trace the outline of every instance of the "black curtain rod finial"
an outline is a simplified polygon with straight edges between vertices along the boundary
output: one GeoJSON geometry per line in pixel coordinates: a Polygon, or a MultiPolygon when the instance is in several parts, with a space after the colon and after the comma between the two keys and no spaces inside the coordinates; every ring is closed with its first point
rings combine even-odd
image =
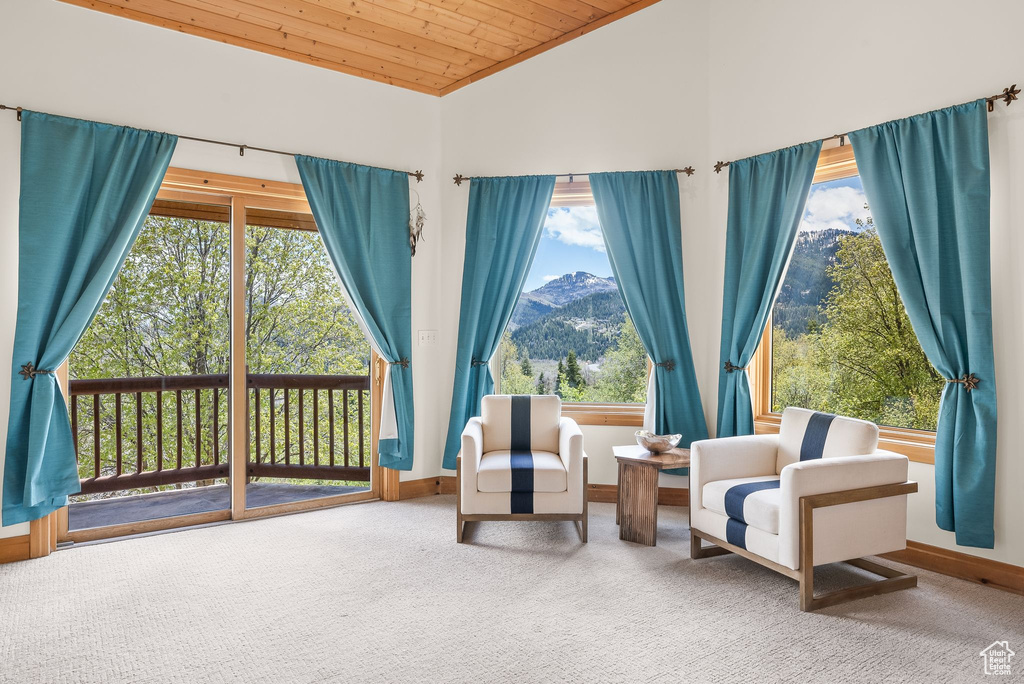
{"type": "MultiPolygon", "coordinates": [[[[987,112],[994,112],[994,103],[997,101],[1002,101],[1008,106],[1014,101],[1018,99],[1018,95],[1023,91],[1017,87],[1017,83],[1003,89],[1002,93],[983,98],[987,103],[987,112]]],[[[820,139],[820,143],[835,139],[840,140],[840,146],[845,146],[845,138],[850,134],[846,133],[839,133],[826,138],[820,139]]],[[[729,162],[718,162],[715,166],[716,173],[719,173],[721,169],[729,165],[729,162]]],[[[973,103],[978,100],[972,100],[973,103]]]]}
{"type": "Polygon", "coordinates": [[[16,112],[17,119],[19,122],[22,121],[22,114],[23,108],[19,106],[20,107],[14,107],[0,104],[0,110],[12,110],[16,112]]]}
{"type": "Polygon", "coordinates": [[[986,98],[989,112],[994,111],[994,105],[996,101],[1003,101],[1006,106],[1010,106],[1011,102],[1017,100],[1021,90],[1017,88],[1017,84],[1014,84],[1004,89],[1001,94],[986,98]]]}

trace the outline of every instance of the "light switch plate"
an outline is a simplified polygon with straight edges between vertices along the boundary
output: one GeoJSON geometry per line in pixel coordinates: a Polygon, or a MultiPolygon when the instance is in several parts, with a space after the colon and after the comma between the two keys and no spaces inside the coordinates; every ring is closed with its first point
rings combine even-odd
{"type": "Polygon", "coordinates": [[[421,330],[418,332],[419,338],[419,345],[424,346],[437,344],[437,330],[421,330]]]}

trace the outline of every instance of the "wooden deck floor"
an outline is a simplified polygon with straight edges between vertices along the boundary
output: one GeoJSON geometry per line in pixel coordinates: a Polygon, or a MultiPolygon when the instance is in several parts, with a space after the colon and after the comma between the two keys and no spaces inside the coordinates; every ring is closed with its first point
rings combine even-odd
{"type": "MultiPolygon", "coordinates": [[[[80,530],[189,514],[230,509],[230,487],[225,484],[140,495],[72,503],[69,507],[69,530],[80,530]]],[[[249,508],[320,498],[353,492],[366,491],[367,487],[300,485],[261,482],[248,484],[246,490],[246,501],[249,508]]]]}

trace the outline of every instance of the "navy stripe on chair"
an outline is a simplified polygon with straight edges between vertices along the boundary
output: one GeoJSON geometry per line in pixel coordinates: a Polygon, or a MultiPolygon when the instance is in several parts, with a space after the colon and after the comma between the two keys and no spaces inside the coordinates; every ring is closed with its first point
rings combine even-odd
{"type": "Polygon", "coordinates": [[[811,415],[805,430],[801,446],[800,457],[801,461],[821,459],[831,424],[836,416],[828,413],[816,412],[811,415]]]}
{"type": "Polygon", "coordinates": [[[529,395],[513,395],[511,399],[511,432],[510,449],[514,451],[529,451],[531,447],[531,399],[529,395]]]}
{"type": "Polygon", "coordinates": [[[726,541],[741,548],[746,549],[745,538],[746,532],[748,525],[732,518],[728,518],[726,525],[726,541]]]}
{"type": "Polygon", "coordinates": [[[725,492],[725,509],[728,517],[726,524],[726,541],[746,550],[745,536],[748,527],[743,512],[746,497],[756,492],[771,489],[779,489],[781,480],[767,480],[763,481],[748,482],[732,486],[725,492]]]}
{"type": "Polygon", "coordinates": [[[531,400],[529,396],[516,395],[511,397],[511,424],[510,457],[511,480],[510,513],[533,514],[534,466],[531,448],[531,400]]]}
{"type": "Polygon", "coordinates": [[[745,524],[746,522],[743,513],[744,502],[747,496],[755,492],[770,489],[776,489],[780,487],[780,480],[771,480],[742,483],[729,488],[725,494],[725,510],[730,519],[736,520],[745,524]]]}

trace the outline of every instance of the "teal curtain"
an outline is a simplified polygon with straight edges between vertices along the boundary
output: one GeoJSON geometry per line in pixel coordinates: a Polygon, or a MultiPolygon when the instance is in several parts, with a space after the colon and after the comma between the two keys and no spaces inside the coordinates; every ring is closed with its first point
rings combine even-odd
{"type": "Polygon", "coordinates": [[[471,179],[455,376],[449,423],[443,459],[443,468],[454,469],[461,444],[460,435],[470,417],[480,415],[481,397],[494,392],[494,382],[488,363],[496,351],[520,295],[538,246],[555,185],[555,176],[526,176],[522,177],[479,178],[471,179]]]}
{"type": "Polygon", "coordinates": [[[413,464],[414,416],[413,402],[411,300],[411,250],[409,244],[409,178],[407,173],[304,156],[295,156],[299,173],[322,239],[352,303],[379,353],[389,363],[396,436],[388,436],[389,406],[383,409],[381,438],[378,442],[379,465],[398,470],[410,470],[413,464]]]}
{"type": "Polygon", "coordinates": [[[753,434],[753,419],[749,385],[744,371],[757,348],[791,254],[821,149],[818,141],[732,162],[729,166],[729,200],[718,395],[717,437],[753,434]]]}
{"type": "MultiPolygon", "coordinates": [[[[688,446],[693,441],[707,438],[707,428],[693,364],[686,319],[682,259],[680,207],[677,173],[670,171],[590,174],[590,179],[610,264],[622,299],[649,356],[655,364],[654,430],[659,434],[683,434],[682,446],[688,446]]],[[[678,469],[670,473],[685,475],[689,469],[678,469]]]]}
{"type": "Polygon", "coordinates": [[[957,545],[993,549],[997,407],[992,332],[990,256],[990,176],[986,101],[981,100],[864,129],[849,134],[869,205],[898,289],[915,332],[928,359],[948,380],[976,377],[977,387],[948,381],[941,400],[935,446],[936,516],[939,528],[954,531],[957,545]]]}
{"type": "Polygon", "coordinates": [[[100,308],[148,214],[168,166],[177,140],[176,136],[23,111],[22,122],[18,308],[12,368],[11,396],[4,473],[2,515],[4,526],[40,518],[67,504],[67,496],[80,490],[74,442],[65,403],[52,372],[66,359],[100,308]]]}

